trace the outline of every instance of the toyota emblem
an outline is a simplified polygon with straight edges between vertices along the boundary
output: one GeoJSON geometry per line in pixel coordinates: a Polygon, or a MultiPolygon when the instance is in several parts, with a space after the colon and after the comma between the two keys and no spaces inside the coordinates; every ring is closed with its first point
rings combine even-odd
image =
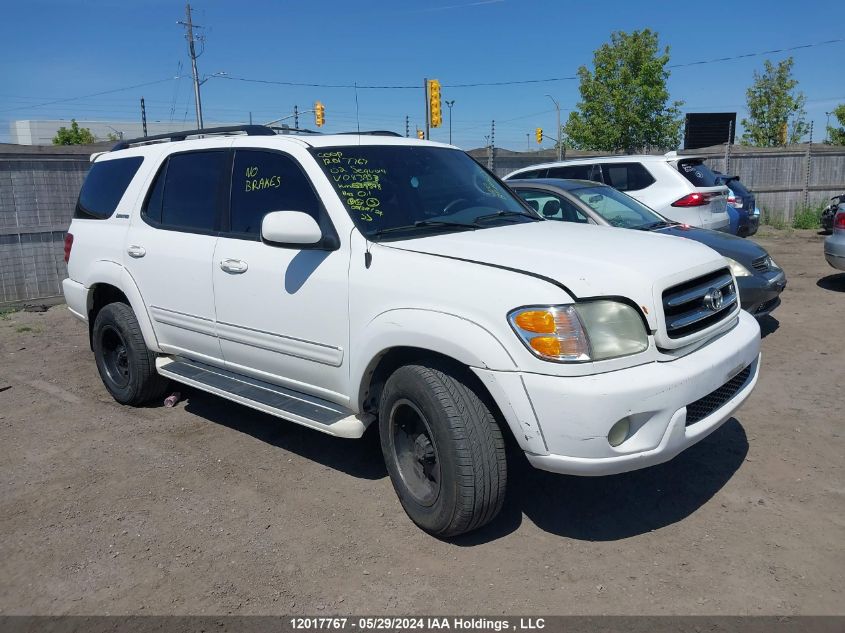
{"type": "Polygon", "coordinates": [[[715,312],[721,309],[723,304],[723,295],[721,289],[712,286],[708,291],[703,300],[704,306],[714,312],[715,312]]]}

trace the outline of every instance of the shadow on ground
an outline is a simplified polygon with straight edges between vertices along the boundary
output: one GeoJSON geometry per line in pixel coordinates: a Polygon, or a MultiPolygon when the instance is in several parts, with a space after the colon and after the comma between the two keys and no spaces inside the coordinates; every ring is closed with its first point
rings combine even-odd
{"type": "Polygon", "coordinates": [[[845,273],[837,273],[822,278],[817,281],[816,285],[822,289],[837,292],[845,292],[845,273]]]}
{"type": "MultiPolygon", "coordinates": [[[[508,493],[502,513],[494,522],[480,530],[452,540],[457,546],[473,546],[498,539],[518,529],[524,516],[543,530],[556,535],[587,541],[610,541],[642,534],[683,520],[712,498],[729,480],[742,464],[748,451],[748,442],[742,426],[733,418],[711,435],[665,464],[620,475],[601,477],[578,477],[558,475],[534,469],[518,449],[509,451],[508,493]]],[[[264,414],[206,393],[186,389],[186,411],[357,478],[375,480],[386,476],[375,424],[370,427],[362,440],[339,439],[264,414]]]]}
{"type": "Polygon", "coordinates": [[[761,331],[761,337],[763,338],[775,332],[780,327],[779,321],[771,315],[766,315],[758,320],[761,331]]]}

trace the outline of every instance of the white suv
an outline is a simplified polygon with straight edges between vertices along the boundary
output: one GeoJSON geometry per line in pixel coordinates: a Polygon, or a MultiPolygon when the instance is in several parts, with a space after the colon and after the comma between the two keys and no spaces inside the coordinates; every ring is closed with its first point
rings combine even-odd
{"type": "Polygon", "coordinates": [[[229,128],[122,142],[112,151],[94,157],[66,241],[69,276],[63,287],[69,310],[88,325],[94,357],[104,385],[118,402],[135,405],[163,396],[170,379],[332,435],[357,439],[375,422],[390,477],[407,514],[424,529],[438,535],[456,535],[489,523],[502,507],[506,481],[505,443],[513,441],[536,467],[562,473],[605,476],[667,461],[720,426],[752,392],[759,369],[759,328],[754,318],[740,310],[735,281],[723,257],[703,245],[675,237],[545,221],[465,153],[450,146],[378,133],[347,135],[279,135],[262,126],[243,126],[237,135],[229,128]]]}
{"type": "Polygon", "coordinates": [[[703,162],[706,158],[699,156],[678,156],[674,151],[662,156],[649,155],[594,157],[540,164],[517,170],[507,175],[504,180],[544,178],[556,178],[588,180],[604,183],[624,192],[670,219],[689,225],[710,229],[726,229],[729,224],[727,209],[728,187],[718,183],[718,178],[703,162]]]}

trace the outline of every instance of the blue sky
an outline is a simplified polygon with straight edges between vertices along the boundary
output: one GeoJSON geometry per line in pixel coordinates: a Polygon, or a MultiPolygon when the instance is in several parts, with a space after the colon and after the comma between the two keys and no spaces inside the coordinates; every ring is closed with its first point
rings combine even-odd
{"type": "MultiPolygon", "coordinates": [[[[223,71],[230,77],[298,83],[381,85],[421,85],[425,76],[441,80],[444,99],[453,99],[453,142],[467,149],[483,145],[492,120],[496,119],[496,146],[519,150],[536,149],[532,131],[539,126],[552,133],[556,122],[550,93],[569,111],[578,101],[578,82],[571,80],[492,87],[448,87],[455,84],[569,77],[583,64],[590,65],[594,49],[609,40],[611,31],[653,28],[670,48],[671,62],[679,64],[815,43],[844,37],[845,1],[639,2],[610,0],[578,3],[549,0],[378,0],[297,2],[194,0],[195,22],[204,26],[205,50],[199,61],[201,76],[223,71]]],[[[145,96],[148,119],[193,122],[194,115],[186,41],[177,20],[184,18],[184,4],[177,0],[63,2],[56,0],[3,3],[4,29],[0,50],[0,142],[8,140],[8,122],[15,119],[76,118],[81,120],[138,119],[140,97],[145,96]],[[43,104],[149,82],[154,84],[93,97],[43,104]]],[[[294,105],[307,110],[318,98],[326,105],[326,132],[356,129],[356,97],[354,89],[292,86],[211,77],[202,87],[205,121],[247,121],[264,122],[290,114],[294,105]]],[[[738,111],[743,116],[746,89],[765,56],[674,69],[669,82],[672,98],[685,101],[684,111],[738,111]]],[[[845,101],[845,42],[766,56],[777,61],[790,54],[795,58],[794,74],[808,100],[807,111],[816,126],[815,140],[824,138],[825,112],[845,101]]],[[[406,114],[411,117],[411,130],[424,123],[422,89],[361,90],[356,91],[361,128],[403,131],[406,114]]],[[[448,141],[448,109],[444,106],[444,127],[431,132],[434,139],[448,141]]],[[[313,117],[306,115],[302,124],[313,127],[313,117]]]]}

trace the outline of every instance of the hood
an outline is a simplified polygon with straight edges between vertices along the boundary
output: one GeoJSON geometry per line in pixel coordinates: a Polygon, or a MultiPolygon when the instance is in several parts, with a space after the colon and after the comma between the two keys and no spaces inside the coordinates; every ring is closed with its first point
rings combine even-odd
{"type": "Polygon", "coordinates": [[[752,271],[752,260],[768,255],[767,251],[753,241],[726,233],[693,227],[672,226],[656,230],[655,233],[686,238],[708,246],[722,255],[733,259],[752,271]]]}
{"type": "Polygon", "coordinates": [[[627,229],[549,221],[541,221],[385,243],[389,247],[509,268],[549,278],[564,286],[576,298],[618,296],[629,298],[639,305],[653,306],[656,281],[671,279],[673,284],[727,265],[724,258],[706,246],[689,240],[656,233],[633,231],[627,229]]]}

